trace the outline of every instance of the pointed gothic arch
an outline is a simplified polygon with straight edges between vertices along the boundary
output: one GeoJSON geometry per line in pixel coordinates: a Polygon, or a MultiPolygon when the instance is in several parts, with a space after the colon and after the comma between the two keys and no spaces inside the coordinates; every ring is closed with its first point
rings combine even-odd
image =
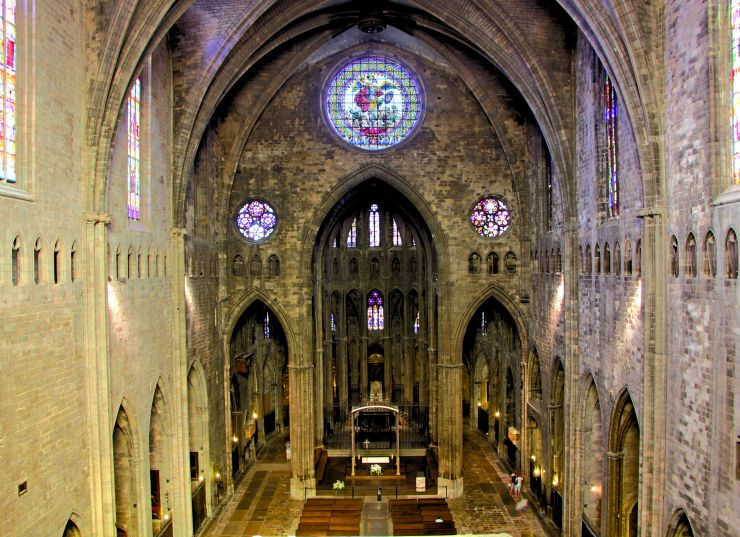
{"type": "Polygon", "coordinates": [[[609,433],[608,470],[608,511],[607,511],[609,534],[627,537],[637,537],[639,531],[638,522],[638,504],[640,472],[640,429],[635,409],[628,389],[624,388],[619,395],[612,414],[609,433]]]}

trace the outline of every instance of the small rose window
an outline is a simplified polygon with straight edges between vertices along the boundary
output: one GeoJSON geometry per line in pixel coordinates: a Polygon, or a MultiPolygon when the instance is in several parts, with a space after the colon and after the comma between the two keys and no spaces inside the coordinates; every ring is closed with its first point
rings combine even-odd
{"type": "Polygon", "coordinates": [[[236,226],[241,235],[247,240],[251,242],[260,242],[265,240],[273,234],[277,225],[277,217],[272,206],[264,201],[256,199],[253,199],[246,202],[240,209],[236,217],[236,226]]]}
{"type": "Polygon", "coordinates": [[[498,198],[491,196],[480,199],[472,209],[470,217],[471,223],[477,232],[482,236],[488,238],[493,238],[501,236],[509,229],[511,221],[511,214],[509,209],[505,202],[498,198]]]}

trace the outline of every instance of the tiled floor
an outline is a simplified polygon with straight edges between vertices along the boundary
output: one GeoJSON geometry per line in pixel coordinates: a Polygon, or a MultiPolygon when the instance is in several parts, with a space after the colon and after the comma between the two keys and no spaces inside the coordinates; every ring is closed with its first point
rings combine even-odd
{"type": "MultiPolygon", "coordinates": [[[[218,519],[209,524],[202,536],[207,537],[281,536],[294,535],[304,503],[289,499],[289,482],[290,474],[284,451],[285,437],[275,437],[259,452],[257,462],[250,467],[238,486],[233,497],[222,511],[218,519]]],[[[466,432],[464,438],[464,497],[448,501],[459,534],[508,534],[514,537],[545,537],[554,534],[551,529],[544,527],[533,510],[529,507],[519,510],[513,498],[509,495],[505,482],[507,475],[483,437],[476,433],[466,432]]],[[[379,506],[376,497],[368,497],[361,527],[364,535],[383,535],[388,526],[379,519],[380,514],[387,513],[387,498],[379,506]]]]}

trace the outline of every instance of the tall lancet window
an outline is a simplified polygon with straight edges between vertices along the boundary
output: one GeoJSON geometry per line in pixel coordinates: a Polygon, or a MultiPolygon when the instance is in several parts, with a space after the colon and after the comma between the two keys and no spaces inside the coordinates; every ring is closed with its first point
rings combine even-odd
{"type": "Polygon", "coordinates": [[[487,328],[488,322],[486,318],[485,312],[481,312],[481,323],[480,328],[482,336],[483,335],[487,335],[487,328]]]}
{"type": "Polygon", "coordinates": [[[418,334],[420,330],[420,313],[417,311],[416,317],[414,323],[414,327],[413,327],[415,335],[416,334],[418,334]]]}
{"type": "Polygon", "coordinates": [[[266,338],[270,338],[270,319],[269,312],[266,312],[265,315],[263,322],[263,329],[264,337],[266,338]]]}
{"type": "Polygon", "coordinates": [[[393,246],[398,247],[402,247],[402,239],[397,223],[395,219],[393,219],[392,224],[392,238],[393,246]]]}
{"type": "Polygon", "coordinates": [[[332,334],[336,333],[336,327],[335,318],[333,313],[330,313],[330,326],[331,332],[332,334]]]}
{"type": "Polygon", "coordinates": [[[369,247],[380,247],[380,236],[379,213],[379,209],[377,204],[373,204],[370,206],[369,221],[369,247]]]}
{"type": "Polygon", "coordinates": [[[600,92],[601,96],[600,101],[601,118],[600,125],[602,143],[601,152],[601,172],[603,187],[606,193],[606,207],[608,219],[619,216],[619,182],[618,159],[618,120],[619,106],[615,87],[604,66],[599,61],[598,68],[600,92]]]}
{"type": "Polygon", "coordinates": [[[732,54],[731,59],[731,71],[730,75],[732,90],[732,130],[731,134],[733,159],[733,184],[740,184],[740,0],[732,0],[730,11],[731,37],[732,40],[731,47],[732,54]]]}
{"type": "Polygon", "coordinates": [[[127,133],[128,145],[128,218],[139,221],[141,217],[140,210],[140,114],[141,92],[141,80],[138,76],[134,82],[129,93],[127,103],[128,129],[127,133]]]}
{"type": "Polygon", "coordinates": [[[3,105],[0,109],[0,181],[10,183],[16,183],[16,72],[17,68],[16,61],[16,35],[15,20],[16,0],[4,0],[2,4],[2,13],[0,13],[0,30],[2,34],[3,45],[0,51],[0,69],[2,74],[1,87],[3,105]]]}
{"type": "Polygon", "coordinates": [[[368,306],[367,310],[368,326],[368,330],[373,331],[382,330],[384,326],[383,297],[377,289],[373,289],[368,296],[368,306]]]}
{"type": "Polygon", "coordinates": [[[353,248],[357,246],[357,226],[356,219],[354,219],[351,226],[347,236],[347,247],[353,248]]]}

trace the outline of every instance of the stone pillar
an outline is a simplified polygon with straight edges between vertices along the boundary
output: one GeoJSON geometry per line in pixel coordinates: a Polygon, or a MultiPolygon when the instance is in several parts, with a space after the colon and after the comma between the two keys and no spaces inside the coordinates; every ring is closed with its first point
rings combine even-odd
{"type": "Polygon", "coordinates": [[[577,217],[571,217],[567,220],[564,241],[564,322],[565,326],[564,393],[564,449],[563,474],[560,479],[563,502],[563,537],[580,537],[581,533],[582,504],[581,499],[581,435],[581,414],[579,366],[579,307],[578,284],[579,263],[578,254],[578,226],[577,217]]]}
{"type": "Polygon", "coordinates": [[[295,500],[303,500],[306,496],[314,496],[316,486],[314,462],[314,431],[313,426],[314,420],[312,416],[314,396],[313,391],[313,380],[314,368],[313,364],[301,363],[305,360],[291,356],[293,363],[288,364],[291,395],[290,400],[290,433],[292,453],[291,462],[291,498],[295,500]]]}
{"type": "Polygon", "coordinates": [[[186,308],[185,299],[185,229],[175,228],[170,231],[170,256],[172,260],[171,283],[172,330],[172,357],[173,421],[172,426],[174,430],[173,447],[173,474],[174,478],[173,489],[173,530],[176,537],[192,536],[193,531],[191,489],[189,465],[189,432],[187,378],[186,308]]]}
{"type": "Polygon", "coordinates": [[[607,518],[607,535],[623,535],[622,525],[626,522],[620,517],[622,498],[622,480],[624,452],[607,452],[608,464],[607,474],[608,478],[606,482],[607,486],[606,490],[607,496],[607,508],[606,512],[607,518]]]}
{"type": "MultiPolygon", "coordinates": [[[[439,489],[447,486],[447,498],[456,498],[462,495],[463,491],[462,464],[462,438],[463,434],[462,413],[462,373],[463,363],[454,364],[440,363],[437,367],[437,383],[445,388],[438,400],[438,411],[437,444],[439,448],[439,472],[438,485],[439,489]]],[[[443,490],[438,490],[439,494],[444,495],[443,490]]]]}
{"type": "Polygon", "coordinates": [[[528,346],[526,337],[520,337],[521,344],[520,359],[520,369],[521,387],[520,394],[521,414],[519,448],[518,452],[519,456],[519,470],[521,474],[525,475],[528,480],[532,478],[529,474],[528,449],[528,419],[529,381],[527,351],[528,346]]]}
{"type": "Polygon", "coordinates": [[[642,295],[644,352],[642,394],[643,400],[640,427],[640,482],[638,512],[639,527],[643,536],[660,536],[664,534],[664,508],[666,433],[666,407],[667,331],[667,236],[665,215],[663,207],[647,207],[637,215],[643,219],[642,259],[642,295]]]}
{"type": "Polygon", "coordinates": [[[111,417],[110,382],[107,287],[107,234],[106,225],[110,223],[110,215],[102,212],[84,212],[84,281],[83,285],[86,387],[85,401],[89,435],[89,480],[91,503],[91,535],[115,536],[115,521],[114,478],[111,417]]]}

